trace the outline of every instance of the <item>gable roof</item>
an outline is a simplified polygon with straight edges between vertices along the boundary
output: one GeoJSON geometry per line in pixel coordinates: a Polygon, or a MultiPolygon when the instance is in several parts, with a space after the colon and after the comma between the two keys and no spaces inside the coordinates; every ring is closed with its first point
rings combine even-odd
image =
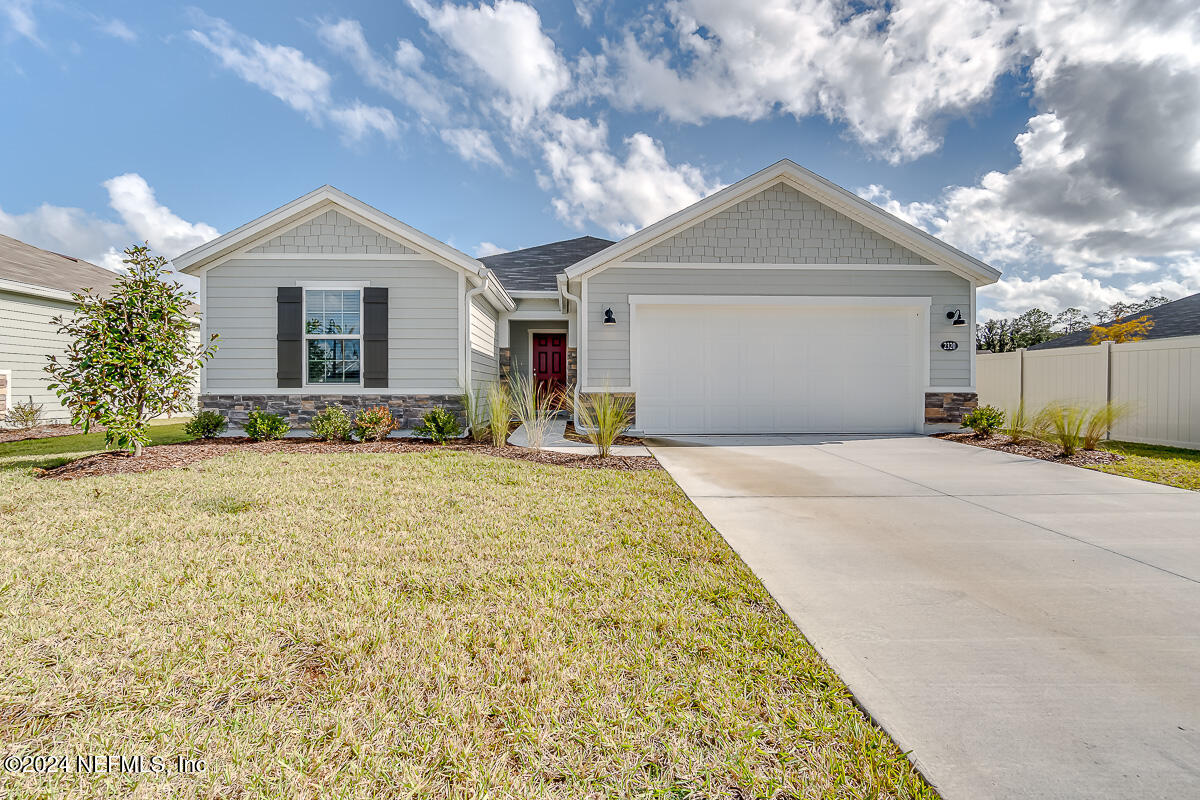
{"type": "Polygon", "coordinates": [[[564,273],[569,280],[603,268],[648,247],[777,183],[784,182],[804,194],[939,265],[958,273],[982,286],[993,283],[1001,276],[998,270],[944,242],[788,159],[784,159],[707,197],[680,211],[648,226],[611,246],[567,268],[564,273]]]}
{"type": "Polygon", "coordinates": [[[176,257],[171,261],[178,270],[191,274],[199,274],[222,258],[233,254],[251,242],[267,239],[316,214],[337,208],[368,223],[388,235],[409,242],[428,253],[432,259],[452,268],[462,269],[477,286],[487,284],[498,308],[513,310],[515,303],[504,288],[481,263],[445,243],[394,218],[330,185],[325,185],[225,234],[176,257]]]}
{"type": "Polygon", "coordinates": [[[499,279],[510,291],[555,291],[557,274],[575,263],[614,244],[611,240],[590,236],[583,236],[570,239],[479,258],[482,263],[495,272],[499,279]]]}
{"type": "Polygon", "coordinates": [[[103,292],[109,289],[118,277],[116,273],[77,258],[42,249],[10,237],[0,235],[0,283],[18,284],[7,288],[24,293],[61,299],[69,299],[68,294],[87,288],[103,292]]]}
{"type": "MultiPolygon", "coordinates": [[[[1129,315],[1121,319],[1127,320],[1147,315],[1154,323],[1154,327],[1145,335],[1144,340],[1161,339],[1175,337],[1200,335],[1200,292],[1193,295],[1162,305],[1141,313],[1129,315]]],[[[1087,345],[1092,331],[1088,330],[1072,332],[1055,339],[1032,346],[1028,350],[1042,350],[1087,345]]]]}

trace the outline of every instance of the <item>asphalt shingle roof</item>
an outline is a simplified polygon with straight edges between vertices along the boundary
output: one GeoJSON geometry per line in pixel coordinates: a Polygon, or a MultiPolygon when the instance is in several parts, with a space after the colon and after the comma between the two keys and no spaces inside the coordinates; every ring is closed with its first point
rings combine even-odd
{"type": "Polygon", "coordinates": [[[82,260],[45,250],[0,234],[0,279],[70,292],[90,288],[102,291],[108,289],[118,277],[115,273],[82,260]]]}
{"type": "MultiPolygon", "coordinates": [[[[1147,334],[1145,339],[1149,340],[1183,336],[1200,335],[1200,293],[1156,307],[1133,317],[1147,316],[1154,322],[1154,326],[1147,334]]],[[[1056,339],[1033,346],[1029,350],[1038,350],[1087,345],[1091,329],[1070,333],[1056,339]]]]}
{"type": "Polygon", "coordinates": [[[479,258],[480,262],[495,272],[503,286],[510,291],[552,290],[556,289],[556,276],[566,268],[612,245],[612,241],[590,236],[576,238],[479,258]]]}

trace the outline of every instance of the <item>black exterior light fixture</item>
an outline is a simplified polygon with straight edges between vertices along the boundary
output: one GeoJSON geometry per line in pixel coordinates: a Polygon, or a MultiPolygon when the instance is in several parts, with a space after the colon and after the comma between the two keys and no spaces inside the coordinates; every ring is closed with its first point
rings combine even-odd
{"type": "Polygon", "coordinates": [[[957,310],[946,312],[946,318],[952,320],[952,326],[957,327],[967,325],[961,314],[961,310],[955,309],[957,310]]]}
{"type": "Polygon", "coordinates": [[[604,313],[603,325],[615,325],[616,321],[612,308],[607,308],[604,313]]]}

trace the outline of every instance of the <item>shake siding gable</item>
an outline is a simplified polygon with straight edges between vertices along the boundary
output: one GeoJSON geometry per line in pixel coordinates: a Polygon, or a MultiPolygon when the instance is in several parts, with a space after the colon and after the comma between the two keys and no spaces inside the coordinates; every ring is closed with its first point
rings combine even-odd
{"type": "Polygon", "coordinates": [[[330,210],[264,242],[250,249],[249,254],[310,253],[387,254],[415,254],[415,250],[383,234],[356,222],[346,215],[334,210],[330,210]]]}
{"type": "Polygon", "coordinates": [[[702,263],[890,264],[909,265],[931,264],[928,260],[781,182],[738,203],[628,258],[631,262],[702,263]]]}

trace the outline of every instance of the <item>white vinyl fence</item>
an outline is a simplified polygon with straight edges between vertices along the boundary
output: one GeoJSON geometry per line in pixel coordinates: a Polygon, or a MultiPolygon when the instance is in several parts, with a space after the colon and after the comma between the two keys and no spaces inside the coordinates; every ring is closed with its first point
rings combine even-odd
{"type": "Polygon", "coordinates": [[[1107,342],[1101,345],[977,355],[977,388],[980,404],[989,404],[1011,412],[1024,400],[1027,411],[1034,413],[1049,402],[1064,402],[1095,407],[1110,401],[1128,405],[1131,413],[1113,426],[1111,439],[1200,449],[1200,335],[1118,344],[1107,342]]]}

